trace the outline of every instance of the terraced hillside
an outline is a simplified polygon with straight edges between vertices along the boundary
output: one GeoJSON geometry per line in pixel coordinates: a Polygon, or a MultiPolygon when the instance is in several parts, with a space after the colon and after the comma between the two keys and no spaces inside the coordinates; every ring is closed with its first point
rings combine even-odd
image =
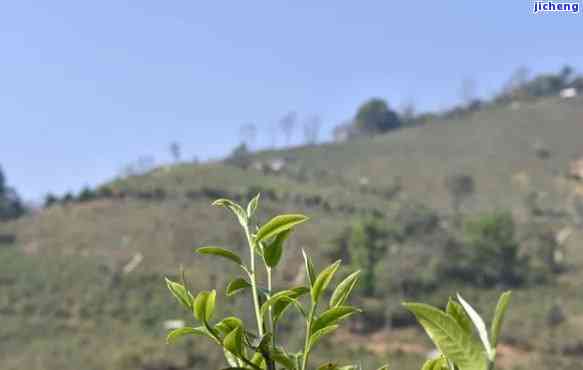
{"type": "MultiPolygon", "coordinates": [[[[211,264],[211,259],[193,256],[192,247],[209,243],[243,249],[244,241],[228,214],[209,206],[216,197],[229,197],[243,201],[260,191],[263,196],[260,218],[264,220],[277,213],[294,211],[309,215],[312,222],[300,228],[287,247],[288,266],[277,278],[293,282],[301,271],[299,247],[309,250],[320,266],[328,261],[331,241],[356,219],[371,215],[398,221],[404,204],[424,205],[435,210],[446,224],[451,215],[450,198],[444,183],[448,175],[459,173],[470,175],[475,181],[475,195],[462,204],[463,214],[473,214],[494,209],[511,210],[520,222],[528,219],[528,200],[535,193],[538,207],[557,216],[548,222],[554,230],[568,229],[571,235],[565,246],[568,269],[546,284],[517,288],[502,346],[502,364],[505,368],[556,369],[577,369],[583,358],[583,233],[576,205],[577,194],[583,195],[583,183],[568,176],[570,162],[583,156],[583,98],[567,100],[549,99],[538,102],[483,111],[461,121],[431,122],[425,126],[405,129],[382,136],[341,143],[258,153],[242,160],[208,164],[185,164],[157,169],[146,175],[120,179],[105,185],[104,195],[91,201],[54,206],[0,226],[0,235],[14,236],[16,241],[0,245],[0,369],[156,369],[219,368],[221,354],[203,341],[186,341],[173,347],[164,345],[164,320],[189,318],[170,298],[163,283],[163,275],[175,275],[181,263],[194,287],[225,286],[229,266],[211,264]],[[548,321],[560,303],[562,320],[548,321]]],[[[417,369],[431,345],[414,325],[388,325],[374,332],[342,331],[332,339],[351,349],[335,354],[340,358],[360,358],[366,367],[387,359],[398,369],[417,369]]],[[[445,303],[448,294],[460,290],[485,311],[490,310],[501,287],[479,288],[453,282],[414,297],[445,303]]],[[[402,296],[382,295],[369,302],[363,298],[362,303],[376,311],[394,310],[402,296]]],[[[422,260],[402,255],[393,257],[397,266],[407,264],[405,275],[423,274],[426,267],[422,260]]],[[[250,307],[245,300],[220,298],[223,314],[239,307],[250,307]]],[[[298,341],[291,324],[289,331],[290,342],[298,341]]],[[[319,351],[339,352],[331,344],[319,351]]],[[[431,241],[423,240],[424,246],[431,249],[431,241]]]]}

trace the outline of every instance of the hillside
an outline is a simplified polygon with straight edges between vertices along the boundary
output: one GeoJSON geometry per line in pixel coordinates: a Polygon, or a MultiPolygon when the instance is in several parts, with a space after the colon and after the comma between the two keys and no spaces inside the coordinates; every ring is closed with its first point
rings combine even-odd
{"type": "MultiPolygon", "coordinates": [[[[551,224],[556,228],[569,227],[573,233],[566,246],[569,269],[548,284],[517,289],[502,350],[505,368],[550,369],[575,369],[583,359],[583,299],[576,294],[583,289],[583,234],[572,202],[577,193],[583,196],[583,184],[566,176],[572,160],[583,157],[583,99],[560,100],[554,98],[512,107],[508,106],[482,111],[462,120],[436,121],[369,139],[258,153],[246,159],[243,167],[230,163],[184,164],[156,169],[146,175],[120,179],[106,185],[109,196],[86,202],[53,206],[15,221],[0,224],[0,235],[15,235],[15,244],[0,244],[0,369],[162,369],[215,368],[221,354],[206,344],[192,341],[170,347],[164,344],[164,319],[188,319],[166,292],[162,275],[175,275],[180,264],[184,264],[189,278],[198,289],[224,286],[230,267],[209,265],[209,260],[192,255],[193,247],[209,243],[243,249],[244,240],[227,214],[209,206],[214,198],[225,196],[245,200],[258,191],[263,194],[261,220],[281,212],[303,212],[311,217],[311,222],[300,229],[285,252],[290,264],[277,278],[295,280],[300,264],[299,246],[311,251],[320,266],[328,261],[327,249],[332,239],[354,220],[365,215],[379,215],[398,220],[400,207],[409,202],[425,205],[447,219],[451,215],[450,198],[444,183],[447,176],[458,172],[472,176],[476,185],[476,195],[462,205],[463,214],[473,214],[496,209],[511,210],[518,220],[527,220],[526,197],[536,192],[541,206],[560,214],[551,224]],[[566,320],[558,326],[547,326],[547,314],[558,301],[564,305],[566,320]],[[536,152],[542,148],[549,154],[544,159],[536,152]]],[[[365,366],[388,358],[397,370],[417,369],[430,345],[417,329],[407,326],[392,330],[387,328],[371,334],[339,333],[334,340],[352,344],[354,353],[337,354],[341,357],[363,358],[365,366]]],[[[443,302],[458,289],[490,313],[499,289],[487,289],[451,284],[423,296],[435,302],[443,302]]],[[[220,298],[219,307],[248,307],[244,300],[220,298]]],[[[395,306],[402,297],[378,297],[382,308],[395,306]]],[[[425,265],[418,263],[407,274],[422,274],[425,265]]]]}

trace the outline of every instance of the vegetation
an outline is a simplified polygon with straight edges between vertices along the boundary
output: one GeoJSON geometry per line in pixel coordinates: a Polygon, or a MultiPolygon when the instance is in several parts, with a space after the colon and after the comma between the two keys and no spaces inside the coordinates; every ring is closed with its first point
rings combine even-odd
{"type": "MultiPolygon", "coordinates": [[[[192,313],[201,326],[176,328],[167,335],[168,343],[183,336],[198,336],[207,338],[222,348],[230,369],[274,370],[278,368],[290,370],[306,370],[309,366],[309,356],[321,339],[338,329],[339,323],[360,310],[345,303],[358,282],[360,271],[353,272],[338,284],[330,297],[327,307],[318,311],[318,306],[340,265],[340,259],[318,273],[310,257],[303,251],[306,285],[277,291],[272,287],[272,274],[281,262],[285,243],[294,228],[308,219],[304,215],[290,214],[276,216],[252,233],[249,229],[259,203],[259,194],[249,202],[245,210],[235,202],[225,199],[216,200],[213,204],[227,208],[236,216],[244,232],[249,248],[249,262],[245,263],[237,253],[220,247],[203,247],[196,249],[199,254],[217,256],[237,265],[247,277],[237,277],[230,281],[226,290],[227,297],[245,291],[250,292],[257,328],[256,332],[246,326],[241,318],[233,316],[227,317],[213,324],[216,300],[216,291],[203,291],[195,295],[191,291],[183,273],[181,284],[166,278],[167,287],[182,306],[192,313]],[[303,349],[299,351],[288,351],[281,345],[277,330],[279,322],[290,307],[296,309],[305,321],[305,336],[303,349]],[[262,289],[259,284],[255,258],[261,258],[266,271],[266,284],[262,289]],[[300,301],[303,295],[309,295],[309,309],[300,301]]],[[[493,369],[496,356],[496,347],[502,323],[510,298],[510,292],[500,296],[489,335],[481,316],[458,294],[459,303],[450,299],[445,312],[428,305],[417,303],[406,303],[405,307],[414,313],[441,352],[441,356],[427,361],[422,369],[477,370],[493,369]],[[472,322],[478,334],[474,336],[472,322]]],[[[366,235],[375,234],[378,230],[373,221],[356,227],[357,243],[364,243],[366,235]]],[[[340,366],[334,362],[328,362],[317,368],[321,370],[356,370],[361,367],[357,365],[340,366]]],[[[369,264],[371,257],[365,256],[365,264],[369,264]]]]}
{"type": "MultiPolygon", "coordinates": [[[[496,367],[501,370],[579,370],[581,361],[583,298],[577,293],[583,289],[583,254],[578,246],[583,240],[574,195],[580,182],[564,176],[572,160],[580,157],[581,99],[550,98],[521,104],[518,110],[509,106],[489,107],[463,119],[436,120],[426,126],[397,130],[373,139],[363,138],[340,144],[322,145],[248,154],[250,163],[284,162],[280,172],[261,172],[253,166],[242,168],[226,163],[180,163],[108,182],[96,188],[97,199],[78,203],[78,193],[68,196],[69,201],[0,224],[0,235],[14,236],[0,243],[0,319],[3,328],[0,349],[1,369],[14,370],[153,370],[220,369],[225,357],[210,342],[198,337],[186,338],[171,346],[161,346],[166,323],[186,316],[180,306],[167,304],[168,293],[160,275],[179,282],[174,269],[182,263],[193,293],[224,285],[239,267],[192,254],[192,244],[229,246],[238,254],[248,253],[247,241],[227,216],[207,206],[212,199],[229,198],[245,204],[258,192],[262,192],[262,206],[255,217],[265,221],[290,209],[312,216],[312,222],[305,222],[292,233],[286,243],[286,260],[273,271],[275,288],[300,285],[298,277],[304,263],[299,249],[307,249],[317,266],[325,266],[340,257],[344,262],[335,275],[343,275],[355,267],[348,248],[339,256],[330,242],[357,224],[375,217],[385,237],[386,252],[375,267],[375,296],[367,297],[355,288],[351,302],[364,310],[323,340],[309,358],[314,365],[333,359],[344,365],[360,360],[365,370],[389,361],[395,370],[418,370],[432,346],[399,301],[423,301],[444,309],[444,297],[459,290],[473,305],[487,312],[493,310],[499,293],[508,283],[483,284],[446,274],[447,252],[473,251],[465,225],[502,210],[511,213],[519,260],[528,255],[526,281],[512,287],[514,300],[498,347],[496,367]],[[450,197],[443,178],[456,172],[471,175],[476,186],[470,202],[464,202],[459,228],[452,223],[450,197]],[[532,145],[540,139],[553,155],[543,161],[537,156],[532,145]],[[526,194],[537,192],[537,212],[530,212],[523,202],[526,194]],[[572,229],[571,237],[559,247],[554,239],[572,229]],[[131,270],[131,262],[141,255],[141,263],[131,270]],[[537,280],[538,271],[548,278],[537,280]]],[[[255,316],[247,296],[238,294],[221,299],[215,310],[216,317],[238,316],[251,323],[255,316]]],[[[279,334],[293,348],[303,348],[305,323],[291,306],[280,323],[279,334]]],[[[259,270],[260,280],[265,278],[264,268],[259,270]]]]}
{"type": "Polygon", "coordinates": [[[0,221],[8,220],[19,217],[25,212],[25,208],[18,195],[15,190],[7,185],[5,176],[0,166],[0,221]]]}
{"type": "Polygon", "coordinates": [[[397,113],[389,109],[388,104],[383,100],[378,98],[374,98],[367,101],[360,106],[354,118],[354,129],[356,134],[372,135],[385,133],[389,131],[400,127],[401,123],[397,113]]]}
{"type": "MultiPolygon", "coordinates": [[[[189,289],[183,276],[182,284],[166,279],[169,290],[187,310],[193,312],[195,317],[202,325],[198,327],[185,327],[174,330],[168,334],[168,341],[187,335],[205,336],[223,348],[226,360],[232,369],[265,369],[274,370],[281,367],[291,370],[307,370],[310,354],[321,339],[337,329],[339,322],[358,312],[357,308],[346,305],[346,301],[358,281],[359,271],[350,274],[335,288],[326,309],[318,310],[326,290],[340,265],[338,260],[317,274],[311,258],[304,252],[306,285],[277,291],[273,288],[272,275],[280,263],[285,243],[295,226],[307,220],[303,215],[291,214],[276,216],[254,232],[250,232],[251,222],[259,204],[259,194],[249,202],[246,211],[238,204],[226,199],[218,199],[212,204],[226,208],[234,213],[243,229],[248,244],[250,257],[248,264],[232,250],[216,247],[202,247],[197,249],[198,253],[218,256],[236,264],[245,273],[246,278],[238,277],[230,281],[225,292],[229,296],[246,290],[251,293],[257,328],[256,332],[245,326],[240,318],[233,316],[225,318],[215,324],[210,323],[215,311],[216,291],[203,291],[194,296],[189,289]],[[290,352],[280,345],[281,338],[278,334],[278,324],[290,307],[298,310],[305,320],[305,337],[303,349],[298,352],[290,352]],[[259,286],[256,258],[261,258],[266,272],[266,285],[259,286]],[[299,300],[303,295],[310,295],[309,308],[304,306],[299,300]]],[[[337,368],[337,365],[327,364],[326,369],[337,368]]]]}
{"type": "Polygon", "coordinates": [[[487,214],[473,219],[469,219],[465,222],[463,232],[464,239],[463,244],[449,255],[448,259],[457,261],[446,268],[448,274],[467,282],[482,286],[493,286],[497,284],[516,286],[521,284],[528,280],[529,266],[527,256],[520,256],[520,248],[515,235],[515,225],[511,215],[506,212],[496,212],[491,214],[487,214]]]}

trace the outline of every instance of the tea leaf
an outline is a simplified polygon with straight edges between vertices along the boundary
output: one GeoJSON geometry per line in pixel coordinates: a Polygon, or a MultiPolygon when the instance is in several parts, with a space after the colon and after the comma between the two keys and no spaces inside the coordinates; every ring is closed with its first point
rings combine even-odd
{"type": "Polygon", "coordinates": [[[204,291],[198,294],[194,301],[194,314],[196,319],[200,321],[207,322],[213,317],[216,295],[216,291],[214,290],[210,292],[204,291]]]}
{"type": "Polygon", "coordinates": [[[276,362],[287,369],[288,370],[296,370],[294,359],[282,350],[278,348],[277,349],[273,349],[271,353],[271,358],[276,362]]]}
{"type": "Polygon", "coordinates": [[[340,259],[334,263],[323,270],[318,276],[315,281],[311,290],[311,294],[312,300],[314,304],[318,302],[319,299],[329,284],[340,265],[340,259]]]}
{"type": "Polygon", "coordinates": [[[266,265],[272,268],[276,267],[280,260],[283,252],[283,245],[289,236],[292,230],[290,229],[280,233],[275,237],[273,241],[267,244],[263,249],[263,257],[266,265]]]}
{"type": "Polygon", "coordinates": [[[490,361],[494,360],[494,354],[493,349],[490,343],[488,334],[485,323],[481,317],[470,304],[463,299],[460,294],[457,294],[457,297],[466,312],[472,321],[474,325],[478,332],[481,341],[490,361]]]}
{"type": "Polygon", "coordinates": [[[216,290],[212,290],[209,294],[207,298],[205,314],[205,318],[207,322],[211,320],[214,314],[215,309],[216,295],[216,290]]]}
{"type": "Polygon", "coordinates": [[[362,311],[354,307],[346,306],[340,306],[329,309],[320,315],[320,316],[313,324],[312,331],[316,332],[321,329],[335,324],[342,320],[346,319],[353,314],[362,311]]]}
{"type": "Polygon", "coordinates": [[[185,327],[176,329],[171,331],[167,336],[167,343],[170,343],[179,338],[183,336],[190,335],[205,336],[209,336],[209,335],[208,331],[203,326],[195,328],[193,327],[185,327]]]}
{"type": "Polygon", "coordinates": [[[195,250],[196,252],[202,255],[214,255],[222,257],[230,260],[234,262],[239,265],[242,265],[242,261],[240,257],[235,253],[229,250],[223,248],[217,247],[208,246],[206,247],[201,247],[195,250]]]}
{"type": "Polygon", "coordinates": [[[261,306],[260,311],[261,316],[265,316],[268,311],[269,307],[273,306],[280,302],[288,302],[285,304],[281,304],[281,306],[278,306],[278,311],[274,313],[276,314],[278,319],[290,303],[294,304],[300,313],[305,317],[305,313],[300,303],[293,297],[299,296],[297,292],[293,290],[285,290],[277,293],[272,296],[261,306]]]}
{"type": "Polygon", "coordinates": [[[302,248],[302,253],[305,263],[305,265],[306,273],[310,288],[314,286],[313,285],[316,279],[315,269],[312,261],[310,257],[306,254],[304,250],[302,248]]]}
{"type": "Polygon", "coordinates": [[[462,306],[451,298],[450,297],[446,308],[446,312],[455,319],[460,326],[468,333],[472,333],[472,322],[462,306]]]}
{"type": "Polygon", "coordinates": [[[225,337],[223,341],[223,345],[225,349],[237,356],[241,356],[242,350],[242,328],[239,326],[229,333],[225,337]]]}
{"type": "Polygon", "coordinates": [[[260,352],[256,352],[253,356],[251,360],[251,363],[261,369],[265,369],[267,367],[263,366],[262,368],[262,365],[265,361],[264,357],[260,352]]]}
{"type": "Polygon", "coordinates": [[[260,309],[261,315],[264,316],[269,308],[271,306],[284,297],[288,297],[294,294],[295,293],[291,290],[286,290],[275,293],[268,300],[263,303],[260,309]]]}
{"type": "Polygon", "coordinates": [[[284,231],[289,230],[295,226],[308,220],[307,216],[296,214],[290,214],[286,215],[280,215],[275,217],[268,222],[259,229],[255,237],[257,243],[271,238],[284,231]]]}
{"type": "Polygon", "coordinates": [[[358,282],[360,273],[360,271],[356,271],[344,279],[335,289],[332,295],[329,303],[330,307],[334,307],[343,305],[358,282]]]}
{"type": "Polygon", "coordinates": [[[402,303],[406,308],[415,315],[418,320],[439,350],[449,359],[453,361],[461,370],[487,370],[487,360],[479,344],[472,335],[464,331],[454,318],[442,311],[426,304],[414,303],[402,303]]]}
{"type": "Polygon", "coordinates": [[[183,285],[178,283],[174,282],[167,278],[165,278],[166,283],[168,288],[177,300],[184,306],[189,310],[192,310],[193,300],[192,296],[186,289],[183,285]]]}
{"type": "Polygon", "coordinates": [[[247,214],[240,205],[230,200],[226,199],[218,199],[212,203],[213,206],[224,207],[229,209],[235,214],[239,221],[242,226],[247,227],[247,214]]]}
{"type": "Polygon", "coordinates": [[[317,343],[325,336],[331,333],[336,330],[339,326],[337,325],[333,325],[321,329],[315,332],[311,335],[309,339],[308,352],[312,350],[317,343]]]}
{"type": "Polygon", "coordinates": [[[440,357],[440,358],[431,359],[426,361],[421,370],[448,370],[448,367],[447,362],[444,358],[440,357]]]}
{"type": "Polygon", "coordinates": [[[511,292],[509,291],[502,294],[499,299],[496,307],[494,317],[491,326],[490,334],[491,336],[491,342],[494,349],[497,345],[502,323],[511,297],[511,292]]]}
{"type": "Polygon", "coordinates": [[[247,217],[250,218],[253,216],[256,211],[257,210],[260,197],[260,193],[259,193],[248,203],[247,210],[247,217]]]}
{"type": "Polygon", "coordinates": [[[226,359],[228,363],[231,367],[227,369],[236,369],[240,368],[239,365],[240,362],[237,357],[223,347],[223,351],[226,359]]]}
{"type": "Polygon", "coordinates": [[[243,290],[251,287],[251,284],[244,279],[242,278],[235,278],[228,283],[226,290],[226,294],[227,296],[231,296],[238,293],[243,290]]]}
{"type": "Polygon", "coordinates": [[[231,316],[224,319],[215,325],[216,329],[219,330],[222,334],[226,335],[234,330],[235,328],[244,326],[243,325],[243,323],[239,318],[231,316]]]}
{"type": "MultiPolygon", "coordinates": [[[[273,319],[276,323],[285,312],[289,306],[293,301],[289,299],[281,299],[274,303],[272,309],[273,319]]],[[[310,291],[305,287],[299,287],[290,290],[294,293],[289,294],[289,298],[296,299],[310,291]]]]}

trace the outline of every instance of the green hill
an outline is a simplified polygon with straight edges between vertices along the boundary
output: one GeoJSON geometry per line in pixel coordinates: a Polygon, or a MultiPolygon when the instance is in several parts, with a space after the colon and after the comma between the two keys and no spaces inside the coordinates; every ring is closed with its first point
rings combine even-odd
{"type": "MultiPolygon", "coordinates": [[[[579,249],[583,236],[573,199],[583,194],[583,184],[567,176],[570,162],[583,156],[583,99],[550,99],[484,110],[462,120],[436,121],[369,139],[257,153],[234,163],[185,164],[157,169],[145,175],[119,179],[104,185],[106,195],[90,201],[54,206],[13,221],[0,223],[0,235],[14,235],[16,242],[0,244],[0,369],[155,369],[218,368],[221,354],[206,343],[188,341],[172,346],[164,345],[164,320],[188,318],[167,294],[162,277],[176,274],[179,264],[184,265],[191,284],[199,289],[225,285],[230,266],[210,264],[211,259],[193,256],[193,247],[210,243],[242,250],[244,241],[227,213],[209,206],[216,197],[229,197],[244,201],[257,192],[263,193],[261,220],[282,212],[304,212],[312,221],[298,231],[285,252],[291,266],[278,274],[278,279],[295,280],[301,267],[300,246],[312,252],[320,266],[328,261],[331,241],[355,220],[371,214],[385,217],[386,222],[400,222],[404,205],[424,205],[434,211],[446,225],[453,217],[445,181],[448,175],[463,173],[475,179],[475,195],[463,204],[462,213],[472,215],[497,209],[512,211],[520,224],[527,223],[532,206],[526,199],[536,199],[536,206],[551,215],[544,220],[553,230],[570,229],[573,233],[565,246],[568,270],[542,285],[517,288],[500,351],[504,368],[557,369],[576,369],[583,359],[583,252],[579,249]],[[560,301],[565,319],[551,326],[548,318],[560,301]]],[[[415,326],[390,325],[370,333],[341,332],[333,338],[351,349],[337,354],[340,358],[358,358],[371,367],[387,357],[397,370],[418,369],[430,344],[415,326]]],[[[453,282],[419,296],[434,302],[444,302],[457,288],[484,310],[492,310],[500,287],[480,288],[453,282]]],[[[407,276],[422,275],[427,267],[423,260],[406,254],[386,257],[407,276]]],[[[398,302],[404,296],[383,295],[361,303],[372,310],[399,318],[398,302]]],[[[227,312],[234,307],[250,307],[245,300],[220,298],[219,305],[227,312]]],[[[431,248],[431,241],[418,237],[424,248],[431,248]]],[[[290,342],[297,341],[291,327],[290,342]]]]}

